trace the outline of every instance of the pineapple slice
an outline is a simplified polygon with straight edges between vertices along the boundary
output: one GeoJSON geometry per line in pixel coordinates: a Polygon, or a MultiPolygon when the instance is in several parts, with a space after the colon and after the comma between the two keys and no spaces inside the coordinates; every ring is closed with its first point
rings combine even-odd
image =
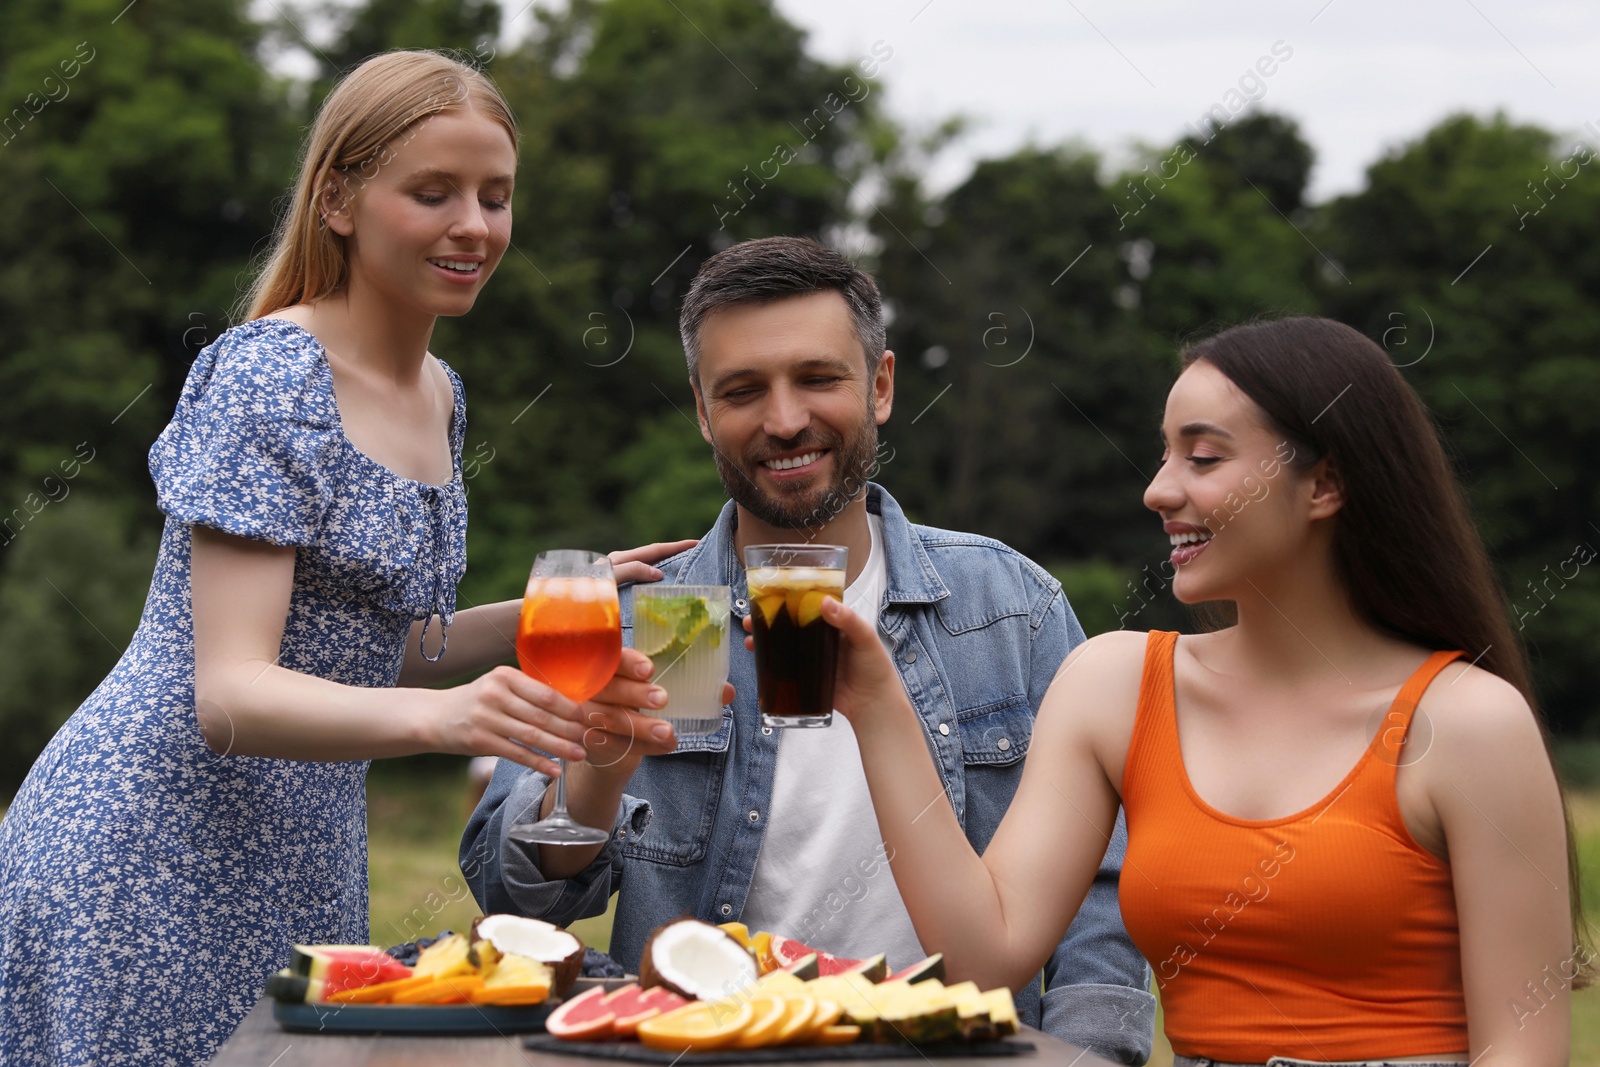
{"type": "Polygon", "coordinates": [[[975,982],[967,981],[947,988],[947,992],[957,1007],[959,1025],[962,1037],[968,1041],[992,1041],[997,1035],[991,1020],[988,1002],[975,982]]]}
{"type": "Polygon", "coordinates": [[[549,997],[554,979],[554,969],[548,964],[526,957],[513,954],[500,954],[492,971],[488,972],[481,988],[469,997],[474,1004],[527,1005],[543,1003],[549,997]]]}
{"type": "Polygon", "coordinates": [[[441,978],[472,973],[476,970],[471,954],[471,946],[465,936],[453,933],[423,950],[412,973],[416,977],[441,978]]]}
{"type": "Polygon", "coordinates": [[[989,1016],[997,1037],[1003,1037],[1018,1033],[1019,1023],[1011,990],[1002,987],[994,990],[986,991],[983,996],[988,1006],[989,1016]]]}

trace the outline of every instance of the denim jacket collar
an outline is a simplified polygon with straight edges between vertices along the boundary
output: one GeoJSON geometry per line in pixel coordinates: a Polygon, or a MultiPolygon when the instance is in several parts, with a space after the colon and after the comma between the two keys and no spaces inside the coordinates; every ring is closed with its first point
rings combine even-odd
{"type": "MultiPolygon", "coordinates": [[[[879,515],[883,524],[883,541],[888,575],[886,602],[892,604],[928,604],[946,599],[951,595],[899,505],[880,485],[869,482],[867,486],[867,505],[869,512],[879,515]]],[[[731,499],[724,506],[715,524],[696,546],[680,556],[675,571],[678,584],[726,584],[732,588],[735,598],[742,600],[746,597],[744,569],[735,546],[737,506],[731,499]]]]}

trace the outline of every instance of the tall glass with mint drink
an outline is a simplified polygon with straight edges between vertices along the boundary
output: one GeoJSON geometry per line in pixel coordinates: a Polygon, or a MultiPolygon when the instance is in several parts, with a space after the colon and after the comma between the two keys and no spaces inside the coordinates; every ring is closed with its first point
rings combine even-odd
{"type": "Polygon", "coordinates": [[[633,586],[633,647],[650,657],[655,668],[651,680],[667,690],[668,700],[664,717],[680,736],[715,733],[722,723],[722,693],[729,667],[729,587],[652,584],[633,586]]]}

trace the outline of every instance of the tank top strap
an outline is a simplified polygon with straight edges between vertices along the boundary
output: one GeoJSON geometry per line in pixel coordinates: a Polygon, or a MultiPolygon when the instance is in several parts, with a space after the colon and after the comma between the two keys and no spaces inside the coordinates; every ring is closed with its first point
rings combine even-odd
{"type": "Polygon", "coordinates": [[[1178,633],[1151,630],[1148,635],[1145,658],[1139,691],[1134,729],[1125,763],[1122,787],[1124,805],[1128,803],[1130,792],[1139,792],[1142,786],[1160,788],[1160,783],[1169,782],[1174,766],[1182,766],[1176,727],[1174,656],[1178,633]]]}
{"type": "Polygon", "coordinates": [[[1374,747],[1383,757],[1382,762],[1392,771],[1407,759],[1404,750],[1415,713],[1426,690],[1442,669],[1465,654],[1458,651],[1436,651],[1407,679],[1386,713],[1374,741],[1374,747]]]}

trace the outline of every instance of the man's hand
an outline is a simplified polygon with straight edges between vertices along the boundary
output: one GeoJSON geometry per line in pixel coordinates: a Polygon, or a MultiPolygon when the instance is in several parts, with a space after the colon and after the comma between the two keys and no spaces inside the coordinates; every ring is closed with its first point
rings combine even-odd
{"type": "Polygon", "coordinates": [[[617,584],[655,582],[663,578],[662,572],[652,565],[698,545],[697,539],[672,542],[658,542],[632,549],[616,551],[608,554],[617,584]]]}
{"type": "MultiPolygon", "coordinates": [[[[617,672],[603,690],[579,709],[579,719],[587,727],[580,742],[587,753],[585,769],[601,778],[626,783],[645,756],[670,754],[675,748],[677,741],[670,724],[655,716],[671,712],[667,690],[648,682],[653,673],[653,662],[637,650],[624,648],[617,672]]],[[[725,704],[732,701],[735,689],[725,682],[723,695],[725,704]]]]}
{"type": "MultiPolygon", "coordinates": [[[[582,761],[568,764],[568,806],[573,818],[584,824],[609,831],[627,782],[645,756],[671,754],[677,743],[670,724],[636,709],[666,710],[670,704],[665,690],[648,682],[654,670],[651,660],[636,650],[624,648],[616,675],[594,699],[578,707],[579,720],[586,725],[581,743],[587,756],[582,761]]],[[[540,846],[538,864],[547,877],[554,879],[570,877],[585,868],[601,850],[598,846],[540,846]]],[[[547,790],[540,808],[541,818],[553,809],[554,790],[547,790]]],[[[724,704],[733,701],[734,687],[724,683],[724,704]]]]}

